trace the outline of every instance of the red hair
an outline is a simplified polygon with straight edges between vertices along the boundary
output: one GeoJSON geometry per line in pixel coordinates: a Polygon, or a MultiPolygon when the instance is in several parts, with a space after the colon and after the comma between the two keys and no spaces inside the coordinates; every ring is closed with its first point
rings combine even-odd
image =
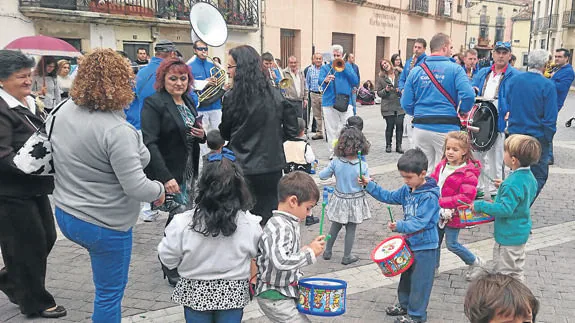
{"type": "Polygon", "coordinates": [[[187,74],[188,76],[188,94],[193,84],[193,76],[191,71],[191,67],[185,64],[182,60],[175,58],[171,58],[167,59],[164,59],[158,68],[156,72],[156,79],[154,87],[157,91],[165,91],[165,78],[168,73],[187,74]]]}

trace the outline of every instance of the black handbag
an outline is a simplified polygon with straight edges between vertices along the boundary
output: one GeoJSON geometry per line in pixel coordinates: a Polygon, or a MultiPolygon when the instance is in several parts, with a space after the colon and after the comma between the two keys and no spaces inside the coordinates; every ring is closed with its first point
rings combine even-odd
{"type": "Polygon", "coordinates": [[[347,112],[349,104],[349,100],[350,96],[346,94],[337,94],[336,85],[335,80],[333,80],[334,86],[335,102],[333,108],[340,112],[347,112]]]}

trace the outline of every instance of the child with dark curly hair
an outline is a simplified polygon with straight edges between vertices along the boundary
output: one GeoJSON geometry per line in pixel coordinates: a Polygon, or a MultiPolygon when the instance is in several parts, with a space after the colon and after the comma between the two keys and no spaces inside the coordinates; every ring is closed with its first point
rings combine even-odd
{"type": "Polygon", "coordinates": [[[241,322],[244,307],[249,303],[250,297],[248,290],[250,271],[250,262],[257,254],[259,240],[263,232],[260,225],[261,217],[253,215],[248,211],[252,204],[252,199],[241,168],[235,161],[233,153],[224,150],[221,154],[214,153],[209,156],[201,175],[198,185],[198,192],[195,200],[196,208],[177,215],[165,230],[165,236],[157,247],[161,262],[170,270],[177,269],[181,277],[174,290],[172,300],[177,303],[183,305],[186,322],[208,321],[213,322],[241,322]],[[210,297],[205,297],[206,293],[210,293],[210,297]]]}
{"type": "Polygon", "coordinates": [[[334,151],[336,158],[332,159],[327,167],[319,173],[320,179],[324,180],[336,175],[336,189],[327,209],[327,215],[331,223],[329,234],[333,237],[327,241],[326,249],[323,255],[324,260],[331,259],[333,246],[341,227],[346,226],[346,232],[342,264],[346,265],[359,261],[358,257],[351,254],[357,225],[370,218],[371,214],[367,201],[365,192],[357,180],[362,175],[368,177],[368,165],[362,158],[369,153],[370,144],[360,130],[353,126],[346,125],[340,135],[334,151]],[[358,159],[358,154],[361,150],[362,160],[358,159]]]}

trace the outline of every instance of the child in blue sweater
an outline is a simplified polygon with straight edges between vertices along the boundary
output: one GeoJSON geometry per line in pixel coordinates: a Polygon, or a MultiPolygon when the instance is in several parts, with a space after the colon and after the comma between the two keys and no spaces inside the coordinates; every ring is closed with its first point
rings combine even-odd
{"type": "Polygon", "coordinates": [[[472,205],[475,212],[483,212],[495,217],[494,230],[495,243],[493,251],[494,271],[510,275],[524,282],[525,246],[530,234],[532,223],[530,215],[530,206],[537,194],[537,182],[529,166],[537,163],[541,154],[541,147],[537,139],[531,136],[515,134],[506,139],[504,145],[504,162],[513,172],[502,182],[496,179],[496,183],[499,187],[497,196],[494,202],[477,201],[472,205]]]}
{"type": "Polygon", "coordinates": [[[405,234],[407,242],[413,254],[414,261],[411,267],[401,275],[398,287],[398,296],[399,304],[386,308],[386,314],[392,316],[402,316],[395,320],[395,323],[414,323],[427,322],[427,309],[433,284],[435,265],[437,260],[438,234],[436,227],[439,220],[439,201],[440,191],[436,181],[432,177],[427,177],[428,161],[425,155],[419,148],[407,150],[398,162],[398,169],[405,183],[402,187],[394,191],[387,191],[365,176],[360,177],[359,183],[366,186],[366,191],[379,201],[390,204],[402,205],[405,219],[388,223],[388,228],[393,231],[405,234]]]}

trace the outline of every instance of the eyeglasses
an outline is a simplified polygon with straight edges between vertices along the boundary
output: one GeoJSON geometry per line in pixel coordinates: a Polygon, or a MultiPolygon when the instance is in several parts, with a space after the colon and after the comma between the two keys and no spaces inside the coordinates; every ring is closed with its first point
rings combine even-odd
{"type": "Polygon", "coordinates": [[[238,66],[236,65],[227,65],[227,69],[235,68],[238,66]]]}
{"type": "Polygon", "coordinates": [[[495,43],[495,48],[500,47],[504,47],[508,49],[512,48],[511,47],[511,42],[508,41],[506,42],[499,41],[495,43]]]}
{"type": "Polygon", "coordinates": [[[208,51],[208,47],[196,47],[196,50],[201,51],[208,51]]]}

